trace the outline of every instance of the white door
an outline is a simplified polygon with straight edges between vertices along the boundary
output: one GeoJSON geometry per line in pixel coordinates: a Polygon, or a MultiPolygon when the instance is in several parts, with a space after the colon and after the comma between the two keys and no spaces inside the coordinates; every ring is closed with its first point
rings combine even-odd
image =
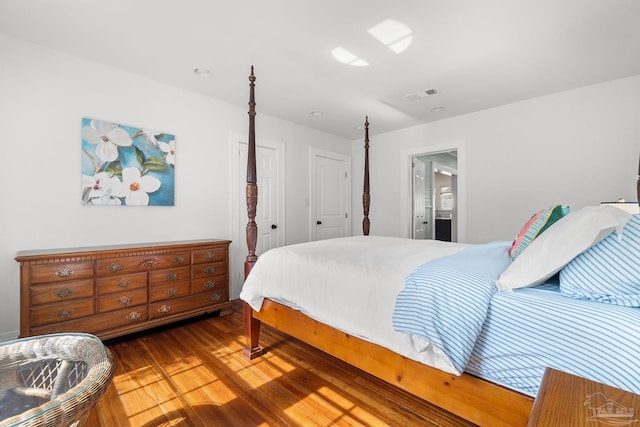
{"type": "Polygon", "coordinates": [[[426,239],[427,237],[428,224],[426,212],[426,195],[425,172],[425,163],[419,159],[416,158],[412,159],[413,171],[412,193],[413,195],[413,239],[426,239]]]}
{"type": "MultiPolygon", "coordinates": [[[[258,202],[255,221],[258,229],[258,236],[256,250],[258,256],[270,249],[283,245],[283,231],[284,224],[280,223],[282,216],[280,212],[280,196],[279,191],[280,187],[279,176],[279,157],[276,149],[256,145],[256,161],[258,196],[258,202]]],[[[240,205],[239,210],[244,221],[240,226],[243,231],[247,224],[246,189],[246,164],[248,145],[241,142],[240,146],[240,178],[239,201],[240,205]]],[[[248,250],[244,231],[241,235],[241,247],[242,253],[246,254],[248,250]]]]}
{"type": "Polygon", "coordinates": [[[311,218],[311,240],[319,240],[340,237],[345,237],[351,234],[350,220],[350,157],[342,154],[312,149],[311,154],[311,218]]]}

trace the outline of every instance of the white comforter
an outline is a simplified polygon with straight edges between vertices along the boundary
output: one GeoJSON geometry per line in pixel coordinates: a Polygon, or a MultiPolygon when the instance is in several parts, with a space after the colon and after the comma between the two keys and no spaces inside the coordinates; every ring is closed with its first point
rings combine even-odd
{"type": "Polygon", "coordinates": [[[416,240],[375,236],[357,236],[325,240],[276,248],[262,254],[244,284],[240,298],[250,304],[254,310],[259,311],[265,297],[300,311],[323,323],[392,350],[404,356],[454,374],[456,370],[437,347],[408,335],[393,330],[392,318],[396,297],[403,287],[405,278],[417,267],[432,259],[455,253],[469,245],[428,240],[416,240]]]}

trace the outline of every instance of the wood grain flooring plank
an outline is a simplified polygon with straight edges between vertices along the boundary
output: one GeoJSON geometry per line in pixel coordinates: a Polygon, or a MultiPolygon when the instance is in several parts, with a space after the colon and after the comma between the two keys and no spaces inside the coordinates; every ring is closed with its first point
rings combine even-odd
{"type": "Polygon", "coordinates": [[[194,409],[201,420],[206,425],[237,425],[241,420],[252,425],[261,422],[261,417],[250,407],[242,402],[233,386],[233,382],[229,380],[229,375],[213,363],[219,359],[214,356],[210,356],[197,345],[185,345],[190,331],[186,328],[179,330],[168,330],[163,332],[162,341],[150,337],[145,338],[145,343],[174,386],[194,409]]]}
{"type": "Polygon", "coordinates": [[[410,426],[469,427],[473,425],[314,348],[267,326],[263,326],[261,340],[265,352],[262,357],[249,361],[241,354],[244,344],[242,312],[238,311],[223,317],[206,316],[105,342],[115,356],[116,372],[113,382],[86,422],[88,427],[216,426],[410,426]]]}

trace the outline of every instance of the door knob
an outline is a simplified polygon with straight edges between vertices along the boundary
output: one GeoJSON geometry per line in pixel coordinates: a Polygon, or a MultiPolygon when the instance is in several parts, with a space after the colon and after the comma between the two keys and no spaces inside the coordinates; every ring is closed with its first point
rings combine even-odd
{"type": "Polygon", "coordinates": [[[277,225],[276,224],[272,224],[271,227],[271,229],[277,229],[277,225]]]}
{"type": "Polygon", "coordinates": [[[323,222],[319,220],[315,223],[318,225],[321,225],[322,223],[323,222]]]}

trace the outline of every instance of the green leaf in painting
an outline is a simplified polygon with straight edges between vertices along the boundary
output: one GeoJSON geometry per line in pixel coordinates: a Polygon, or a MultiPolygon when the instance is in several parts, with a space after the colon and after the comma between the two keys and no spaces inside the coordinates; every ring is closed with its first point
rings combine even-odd
{"type": "Polygon", "coordinates": [[[156,171],[164,170],[168,168],[168,164],[165,160],[161,158],[153,157],[154,158],[150,158],[141,165],[144,169],[156,171]]]}
{"type": "Polygon", "coordinates": [[[116,161],[111,162],[106,166],[105,171],[111,174],[111,175],[121,177],[122,175],[122,166],[120,162],[121,161],[116,160],[116,161]]]}
{"type": "Polygon", "coordinates": [[[139,148],[134,146],[136,154],[136,159],[140,165],[143,165],[145,162],[145,155],[139,148]]]}

